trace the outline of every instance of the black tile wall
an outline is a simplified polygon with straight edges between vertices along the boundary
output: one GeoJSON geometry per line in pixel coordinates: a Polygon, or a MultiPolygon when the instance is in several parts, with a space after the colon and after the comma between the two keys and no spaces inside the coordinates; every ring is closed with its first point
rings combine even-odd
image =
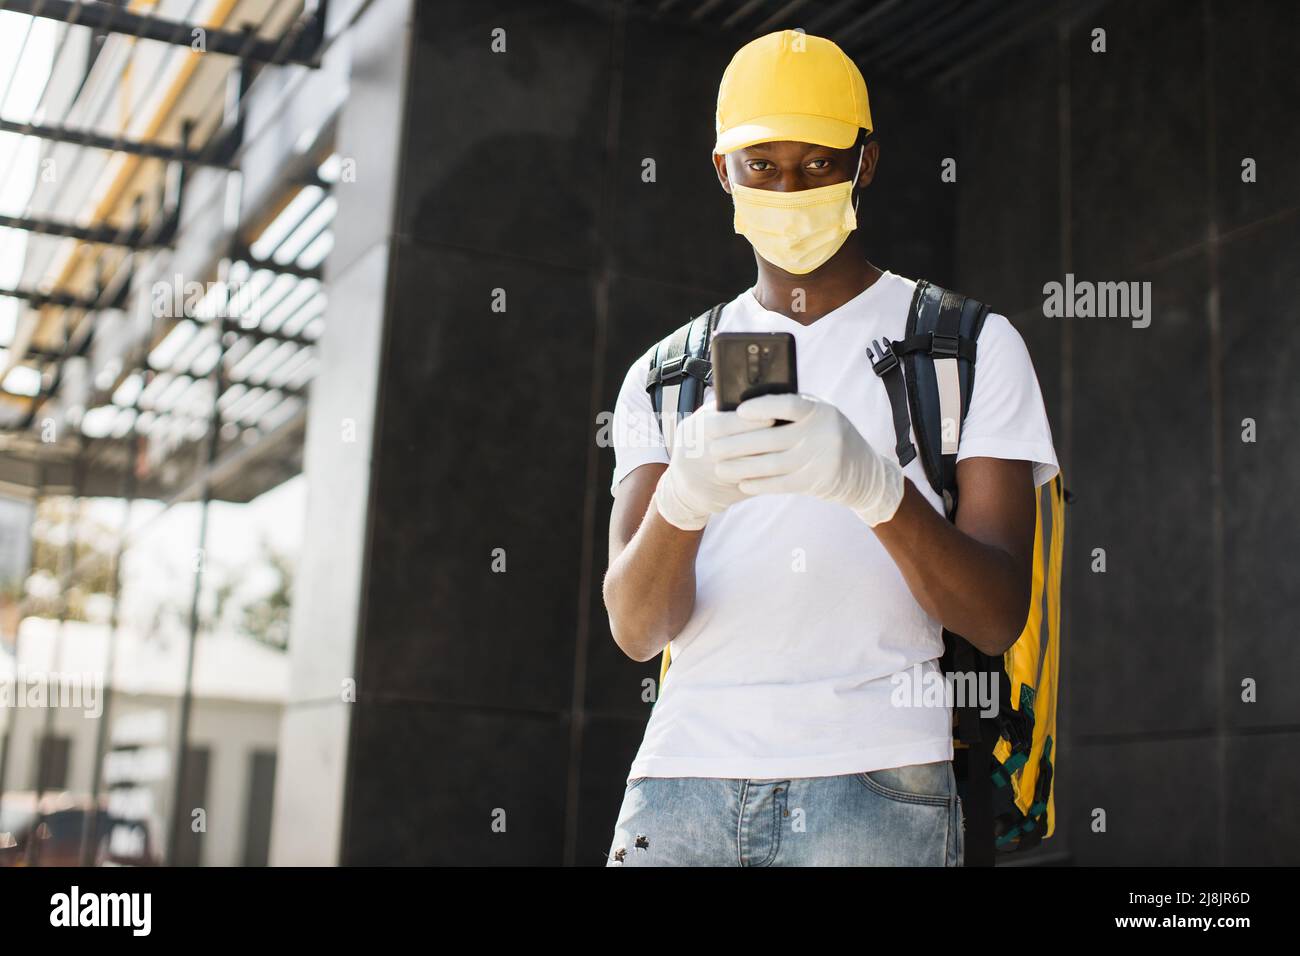
{"type": "Polygon", "coordinates": [[[1220,259],[1222,321],[1224,332],[1224,414],[1225,590],[1226,671],[1220,688],[1230,725],[1239,728],[1300,726],[1300,694],[1295,693],[1294,678],[1300,671],[1300,647],[1294,639],[1295,615],[1300,589],[1295,556],[1300,553],[1300,522],[1295,521],[1295,480],[1300,471],[1300,452],[1293,439],[1295,422],[1300,419],[1300,389],[1296,386],[1300,357],[1300,306],[1295,295],[1296,263],[1300,261],[1300,217],[1252,232],[1223,246],[1220,259]],[[1255,701],[1243,701],[1243,680],[1255,682],[1255,701]],[[1253,423],[1254,442],[1245,441],[1250,419],[1253,423]]]}
{"type": "Polygon", "coordinates": [[[1055,30],[1046,28],[1027,37],[1007,54],[997,68],[965,76],[960,94],[957,183],[953,185],[956,207],[954,256],[957,264],[956,287],[1010,318],[1030,349],[1055,436],[1061,434],[1061,323],[1042,316],[1044,283],[1061,279],[1060,172],[1060,142],[1057,86],[1060,68],[1055,30]]]}
{"type": "Polygon", "coordinates": [[[961,93],[964,107],[957,110],[960,126],[957,178],[954,188],[958,212],[956,254],[965,290],[1010,316],[1041,305],[1043,283],[1060,277],[1060,198],[1058,81],[1058,45],[1054,31],[1043,30],[1027,38],[1009,53],[1003,68],[966,75],[961,93]]]}
{"type": "Polygon", "coordinates": [[[514,256],[548,262],[562,268],[587,268],[597,259],[597,224],[605,166],[604,149],[608,104],[610,32],[607,23],[577,4],[540,4],[523,0],[497,0],[473,4],[415,4],[419,40],[413,52],[400,226],[402,233],[423,242],[446,243],[496,256],[514,256]],[[494,30],[503,30],[506,53],[493,52],[494,30]]]}
{"type": "Polygon", "coordinates": [[[593,429],[587,426],[592,368],[593,305],[587,277],[516,259],[494,258],[406,242],[398,245],[393,268],[394,294],[379,431],[366,644],[362,658],[363,693],[508,707],[564,709],[570,700],[586,462],[593,429]],[[505,312],[492,311],[494,289],[505,291],[505,312]],[[504,551],[505,571],[494,570],[495,549],[504,551]]]}
{"type": "Polygon", "coordinates": [[[1068,758],[1073,766],[1068,791],[1058,791],[1058,809],[1067,801],[1069,816],[1056,824],[1066,829],[1073,862],[1080,865],[1206,866],[1218,863],[1218,820],[1216,788],[1221,778],[1212,737],[1189,739],[1157,739],[1075,748],[1068,758]]]}
{"type": "Polygon", "coordinates": [[[868,87],[875,138],[881,148],[877,173],[870,187],[860,194],[858,220],[869,260],[879,267],[915,279],[925,279],[944,285],[953,282],[955,213],[953,184],[943,182],[940,177],[943,160],[956,155],[956,138],[952,113],[933,91],[891,77],[875,75],[869,62],[861,64],[868,87]]]}
{"type": "Polygon", "coordinates": [[[1071,712],[1094,734],[1204,729],[1214,721],[1212,558],[1210,463],[1213,432],[1209,376],[1206,263],[1200,256],[1159,273],[1123,272],[1123,280],[1151,282],[1152,316],[1149,328],[1135,328],[1124,318],[1071,318],[1075,331],[1075,390],[1072,487],[1077,499],[1069,508],[1067,573],[1072,577],[1069,658],[1076,693],[1071,712]],[[1105,573],[1093,572],[1094,549],[1105,549],[1105,573]]]}
{"type": "Polygon", "coordinates": [[[1075,272],[1082,277],[1106,279],[1114,270],[1150,262],[1203,240],[1206,228],[1207,164],[1205,41],[1199,10],[1177,0],[1156,0],[1138,4],[1112,3],[1077,25],[1069,41],[1071,105],[1071,203],[1073,211],[1075,272]],[[1106,30],[1106,52],[1092,52],[1092,30],[1106,30]]]}
{"type": "Polygon", "coordinates": [[[1210,4],[1212,40],[1209,68],[1214,72],[1213,100],[1216,161],[1214,187],[1218,203],[1219,229],[1225,232],[1300,206],[1300,176],[1296,176],[1296,157],[1300,152],[1300,129],[1294,120],[1300,98],[1300,74],[1278,58],[1277,51],[1300,50],[1300,18],[1294,5],[1265,0],[1216,0],[1210,4]],[[1255,160],[1255,182],[1243,183],[1243,160],[1255,160]]]}
{"type": "Polygon", "coordinates": [[[1225,822],[1226,849],[1223,861],[1226,865],[1247,866],[1295,866],[1300,864],[1300,819],[1294,811],[1295,802],[1290,796],[1300,791],[1300,734],[1292,731],[1229,738],[1225,771],[1225,794],[1228,811],[1225,822]]]}
{"type": "Polygon", "coordinates": [[[615,269],[632,275],[706,289],[724,290],[753,272],[753,253],[744,239],[733,232],[731,199],[719,183],[711,156],[715,140],[714,119],[717,84],[735,48],[744,40],[729,43],[715,35],[693,34],[651,22],[630,22],[623,47],[617,145],[613,167],[609,170],[614,216],[611,235],[604,237],[612,246],[615,269]]]}
{"type": "Polygon", "coordinates": [[[354,713],[348,818],[343,864],[367,866],[456,865],[554,865],[562,858],[568,733],[567,722],[555,715],[524,715],[418,705],[361,702],[354,713]]]}

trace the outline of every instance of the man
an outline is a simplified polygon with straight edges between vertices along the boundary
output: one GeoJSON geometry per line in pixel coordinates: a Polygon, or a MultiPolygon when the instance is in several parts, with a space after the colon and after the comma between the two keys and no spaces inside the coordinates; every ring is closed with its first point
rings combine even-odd
{"type": "Polygon", "coordinates": [[[723,308],[716,331],[790,332],[796,341],[800,395],[765,395],[722,414],[707,389],[702,407],[677,427],[670,456],[645,387],[651,352],[630,367],[617,402],[609,567],[603,588],[614,640],[633,660],[649,661],[671,643],[672,663],[629,777],[610,852],[610,865],[961,865],[963,853],[962,815],[952,765],[951,708],[902,705],[897,682],[938,671],[944,626],[990,655],[1000,654],[1016,640],[1027,620],[1037,487],[1055,475],[1057,464],[1038,383],[1022,340],[1003,315],[989,315],[979,339],[978,372],[960,443],[956,523],[947,521],[917,459],[900,469],[888,395],[865,355],[873,339],[901,340],[915,283],[866,262],[855,197],[873,181],[879,159],[862,75],[833,42],[790,30],[756,39],[738,52],[724,74],[718,98],[714,163],[720,184],[735,205],[735,228],[755,246],[757,282],[723,308]]]}

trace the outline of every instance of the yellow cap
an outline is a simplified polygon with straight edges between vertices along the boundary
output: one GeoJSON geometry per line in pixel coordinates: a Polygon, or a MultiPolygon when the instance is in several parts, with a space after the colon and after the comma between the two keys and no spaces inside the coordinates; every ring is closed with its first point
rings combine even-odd
{"type": "Polygon", "coordinates": [[[716,118],[717,140],[713,152],[723,154],[758,143],[789,140],[842,149],[852,146],[860,128],[872,129],[866,86],[860,70],[831,40],[785,29],[751,41],[736,53],[724,73],[719,91],[716,118]]]}

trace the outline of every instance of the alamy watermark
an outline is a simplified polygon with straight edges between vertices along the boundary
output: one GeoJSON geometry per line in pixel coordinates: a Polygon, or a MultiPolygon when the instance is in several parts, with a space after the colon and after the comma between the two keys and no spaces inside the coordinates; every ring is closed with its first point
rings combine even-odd
{"type": "Polygon", "coordinates": [[[130,929],[134,936],[148,936],[151,931],[151,892],[83,892],[75,883],[68,891],[54,894],[51,898],[50,925],[54,927],[118,927],[130,929]]]}
{"type": "Polygon", "coordinates": [[[201,319],[242,317],[251,311],[257,292],[253,284],[231,280],[215,282],[186,281],[182,275],[176,274],[170,281],[160,280],[151,286],[151,311],[154,318],[165,319],[196,318],[201,319]]]}
{"type": "Polygon", "coordinates": [[[0,680],[0,709],[39,709],[52,708],[82,710],[85,718],[98,719],[103,713],[103,674],[95,672],[82,673],[29,671],[17,671],[12,680],[0,680]]]}
{"type": "Polygon", "coordinates": [[[1054,280],[1043,285],[1044,302],[1043,315],[1049,318],[1091,318],[1129,318],[1133,328],[1147,328],[1151,322],[1151,282],[1095,282],[1087,280],[1076,280],[1073,273],[1066,273],[1064,284],[1054,280]]]}
{"type": "Polygon", "coordinates": [[[999,685],[1000,675],[995,672],[944,672],[918,663],[908,670],[899,671],[892,676],[891,706],[904,708],[917,707],[953,708],[978,707],[982,718],[996,717],[999,712],[999,685]]]}

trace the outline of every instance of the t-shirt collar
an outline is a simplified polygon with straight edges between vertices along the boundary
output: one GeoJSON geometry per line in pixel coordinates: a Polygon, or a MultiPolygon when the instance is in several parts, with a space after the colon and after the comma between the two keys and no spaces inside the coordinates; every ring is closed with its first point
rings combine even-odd
{"type": "Polygon", "coordinates": [[[857,312],[870,305],[873,299],[883,293],[885,287],[895,276],[886,269],[875,282],[857,295],[809,325],[803,324],[780,313],[765,309],[756,297],[756,284],[747,289],[741,296],[745,318],[757,320],[765,325],[794,332],[802,331],[808,333],[829,327],[837,318],[857,312]]]}

